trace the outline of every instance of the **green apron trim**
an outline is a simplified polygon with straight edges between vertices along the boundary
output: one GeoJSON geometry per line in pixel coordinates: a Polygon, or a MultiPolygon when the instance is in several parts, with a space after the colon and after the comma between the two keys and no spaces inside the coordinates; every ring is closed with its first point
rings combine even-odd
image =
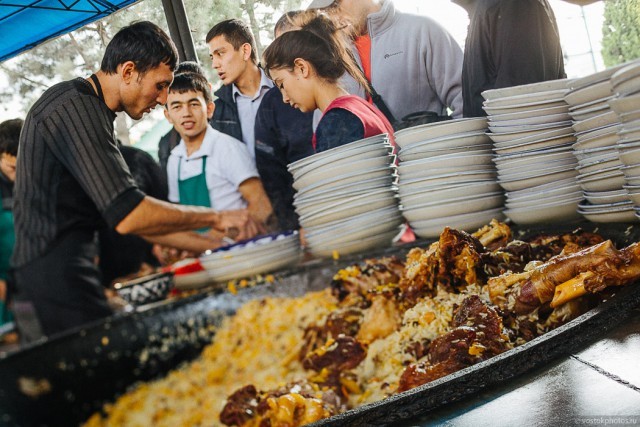
{"type": "MultiPolygon", "coordinates": [[[[9,209],[0,208],[0,279],[7,281],[9,265],[15,243],[15,235],[13,215],[12,211],[9,209]]],[[[13,321],[13,317],[11,313],[7,308],[4,301],[0,301],[0,325],[2,325],[13,321]]],[[[5,203],[10,206],[10,198],[6,198],[2,200],[4,206],[5,203]]]]}
{"type": "MultiPolygon", "coordinates": [[[[212,207],[206,180],[206,164],[207,156],[203,156],[202,161],[202,173],[200,174],[184,180],[180,180],[181,170],[181,165],[183,160],[181,157],[178,166],[178,181],[179,203],[183,205],[188,205],[206,207],[212,207]]],[[[209,230],[209,228],[203,228],[196,231],[200,232],[205,232],[209,230]]]]}

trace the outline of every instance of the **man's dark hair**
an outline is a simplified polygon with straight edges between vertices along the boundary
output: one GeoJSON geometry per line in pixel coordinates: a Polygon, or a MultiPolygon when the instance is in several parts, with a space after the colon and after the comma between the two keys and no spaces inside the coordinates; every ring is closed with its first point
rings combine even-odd
{"type": "Polygon", "coordinates": [[[118,65],[128,61],[133,61],[138,72],[143,74],[152,69],[157,67],[162,63],[168,65],[170,69],[175,70],[178,60],[178,55],[175,45],[166,33],[157,25],[147,21],[143,21],[134,23],[119,30],[107,46],[101,65],[101,70],[109,74],[116,74],[118,65]]]}
{"type": "Polygon", "coordinates": [[[0,153],[6,153],[13,156],[17,156],[20,135],[24,122],[22,119],[12,119],[0,123],[0,153]]]}
{"type": "Polygon", "coordinates": [[[179,63],[174,74],[185,73],[189,72],[199,74],[204,76],[205,72],[202,66],[198,63],[194,61],[184,61],[179,63]]]}
{"type": "Polygon", "coordinates": [[[233,46],[236,51],[240,49],[243,44],[248,43],[251,47],[251,59],[256,65],[258,62],[258,56],[255,38],[249,26],[241,20],[237,19],[230,19],[219,23],[210,29],[206,36],[206,43],[208,43],[214,38],[221,35],[233,46]]]}
{"type": "MultiPolygon", "coordinates": [[[[190,91],[201,92],[204,98],[207,103],[213,102],[211,91],[211,87],[205,77],[199,74],[190,72],[176,74],[172,83],[169,88],[169,93],[173,92],[182,93],[190,91]]],[[[168,102],[165,107],[169,108],[168,102]]]]}

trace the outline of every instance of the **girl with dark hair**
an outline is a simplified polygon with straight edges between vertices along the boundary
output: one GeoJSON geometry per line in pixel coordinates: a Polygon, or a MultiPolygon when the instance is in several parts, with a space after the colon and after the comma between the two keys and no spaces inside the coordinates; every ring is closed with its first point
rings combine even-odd
{"type": "Polygon", "coordinates": [[[283,101],[304,112],[319,109],[324,113],[313,136],[314,149],[319,152],[378,134],[388,133],[393,140],[392,126],[386,118],[376,107],[359,97],[350,94],[338,83],[344,73],[349,73],[365,90],[369,87],[344,41],[344,36],[334,22],[325,15],[320,14],[298,30],[288,32],[279,36],[264,52],[265,70],[282,93],[283,101]]]}

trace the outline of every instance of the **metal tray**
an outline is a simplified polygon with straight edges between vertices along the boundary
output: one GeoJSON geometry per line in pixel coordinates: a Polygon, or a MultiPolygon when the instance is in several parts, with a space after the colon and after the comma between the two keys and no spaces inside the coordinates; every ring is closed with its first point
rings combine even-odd
{"type": "MultiPolygon", "coordinates": [[[[242,290],[236,295],[218,292],[160,304],[143,312],[113,317],[30,346],[17,353],[0,356],[0,425],[75,425],[85,420],[105,403],[112,401],[134,383],[161,377],[181,363],[197,357],[203,347],[211,342],[215,335],[215,326],[248,300],[270,296],[296,296],[326,287],[337,269],[366,257],[388,255],[404,256],[412,245],[387,249],[361,256],[341,259],[337,262],[318,262],[278,275],[276,283],[242,290]]],[[[620,290],[614,297],[573,321],[518,348],[425,385],[313,424],[317,426],[343,426],[386,425],[427,413],[431,410],[476,393],[483,388],[498,384],[548,363],[558,357],[572,353],[592,342],[628,317],[636,306],[640,305],[640,284],[634,284],[620,290]]],[[[575,223],[513,230],[522,235],[571,231],[579,226],[588,231],[595,231],[612,240],[620,247],[640,240],[640,225],[575,223]]],[[[426,245],[430,241],[420,241],[417,245],[426,245]]]]}

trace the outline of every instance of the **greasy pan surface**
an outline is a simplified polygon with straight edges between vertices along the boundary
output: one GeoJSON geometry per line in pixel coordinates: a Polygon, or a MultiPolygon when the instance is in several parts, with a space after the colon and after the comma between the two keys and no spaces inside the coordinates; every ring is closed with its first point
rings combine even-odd
{"type": "MultiPolygon", "coordinates": [[[[160,377],[183,361],[192,359],[215,337],[214,327],[249,299],[285,295],[296,296],[328,286],[332,275],[341,267],[358,260],[350,257],[337,263],[327,262],[310,265],[282,274],[274,284],[241,290],[238,295],[218,294],[201,295],[182,300],[159,305],[143,312],[112,318],[29,347],[0,359],[0,425],[74,425],[81,422],[105,403],[113,400],[135,382],[160,377]]],[[[608,330],[624,321],[640,303],[640,287],[637,283],[620,290],[614,297],[569,323],[522,346],[428,384],[314,424],[325,426],[345,426],[384,425],[410,418],[477,392],[483,388],[498,384],[541,366],[560,356],[569,354],[596,340],[608,330]]],[[[622,247],[640,239],[640,226],[624,224],[600,225],[581,223],[583,229],[600,233],[622,247]]],[[[553,226],[523,229],[514,228],[514,234],[560,233],[578,228],[576,224],[557,224],[553,226]]],[[[388,249],[368,256],[396,254],[402,258],[409,247],[388,249]]],[[[422,246],[428,242],[417,242],[422,246]]]]}

